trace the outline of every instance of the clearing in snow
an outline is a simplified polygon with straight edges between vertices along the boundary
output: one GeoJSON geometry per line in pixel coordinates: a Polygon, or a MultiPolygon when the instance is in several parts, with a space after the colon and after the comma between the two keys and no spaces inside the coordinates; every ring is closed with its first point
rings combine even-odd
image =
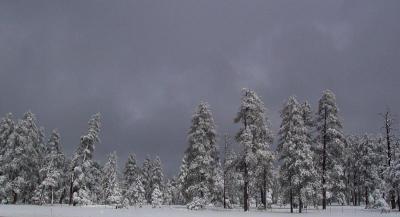
{"type": "Polygon", "coordinates": [[[62,206],[47,206],[25,205],[0,205],[0,216],[3,217],[137,217],[201,217],[205,216],[210,217],[221,217],[225,216],[234,217],[239,216],[264,217],[268,216],[272,217],[277,216],[281,217],[298,216],[311,216],[315,217],[320,216],[336,216],[369,217],[375,217],[380,216],[384,217],[395,216],[399,216],[399,212],[382,213],[378,210],[368,210],[361,207],[343,206],[337,206],[327,207],[326,211],[313,209],[304,210],[304,213],[297,213],[291,214],[288,209],[275,208],[271,210],[264,211],[252,210],[245,212],[241,209],[232,209],[212,208],[194,211],[188,210],[182,206],[164,206],[161,208],[151,208],[151,206],[146,206],[142,208],[129,207],[128,209],[115,209],[111,207],[101,206],[88,206],[84,207],[62,206]]]}

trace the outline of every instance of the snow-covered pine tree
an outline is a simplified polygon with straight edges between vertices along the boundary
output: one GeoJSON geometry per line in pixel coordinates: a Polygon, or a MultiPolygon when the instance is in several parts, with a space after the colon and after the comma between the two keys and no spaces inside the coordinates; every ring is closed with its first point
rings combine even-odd
{"type": "Polygon", "coordinates": [[[229,184],[228,177],[230,174],[231,170],[228,166],[227,159],[230,148],[230,139],[229,135],[225,134],[224,137],[224,157],[222,166],[223,174],[223,206],[226,210],[226,208],[230,208],[230,202],[228,198],[228,188],[229,184]]]}
{"type": "Polygon", "coordinates": [[[377,154],[374,141],[370,135],[364,135],[361,141],[360,147],[357,151],[357,155],[361,156],[356,165],[359,168],[360,174],[359,174],[361,182],[361,190],[363,194],[366,208],[370,208],[370,203],[369,199],[372,193],[383,181],[379,178],[379,163],[380,158],[378,152],[377,154]]]}
{"type": "Polygon", "coordinates": [[[7,183],[5,191],[8,196],[8,202],[15,203],[19,200],[27,202],[30,202],[33,197],[34,192],[39,182],[40,184],[39,170],[44,150],[44,145],[41,143],[43,134],[37,126],[36,119],[33,113],[27,111],[23,117],[15,126],[14,131],[9,136],[2,159],[5,163],[2,167],[3,174],[7,174],[5,178],[7,183]]]}
{"type": "Polygon", "coordinates": [[[279,173],[279,168],[275,168],[273,171],[273,175],[271,189],[271,195],[273,203],[274,204],[280,205],[279,202],[281,202],[281,195],[283,195],[281,188],[279,173]]]}
{"type": "Polygon", "coordinates": [[[189,130],[188,137],[188,141],[189,145],[185,152],[180,174],[181,183],[182,190],[186,199],[189,203],[188,207],[192,207],[194,209],[202,208],[214,198],[217,192],[215,192],[216,178],[217,178],[216,173],[219,161],[216,143],[216,134],[215,125],[209,105],[205,102],[201,102],[192,118],[192,124],[189,130]]]}
{"type": "Polygon", "coordinates": [[[6,149],[7,142],[11,134],[13,133],[15,124],[13,120],[13,117],[11,113],[7,113],[5,117],[3,117],[0,123],[0,157],[3,156],[6,149]]]}
{"type": "Polygon", "coordinates": [[[129,195],[133,195],[131,197],[130,203],[131,201],[131,205],[135,205],[139,207],[142,207],[145,202],[146,204],[145,194],[145,190],[144,188],[142,179],[140,175],[139,174],[136,178],[135,183],[131,184],[127,192],[128,192],[129,195]]]}
{"type": "Polygon", "coordinates": [[[213,173],[213,181],[214,185],[210,186],[212,187],[211,190],[212,194],[211,195],[211,202],[218,205],[222,203],[223,199],[223,189],[224,185],[223,178],[223,171],[221,163],[218,160],[218,163],[216,167],[213,169],[215,169],[213,173]]]}
{"type": "Polygon", "coordinates": [[[242,195],[240,191],[237,189],[242,189],[243,185],[243,178],[241,173],[237,170],[238,166],[238,165],[241,161],[241,157],[232,149],[228,148],[228,149],[224,158],[224,174],[225,180],[224,184],[225,200],[224,207],[227,208],[232,208],[234,204],[235,205],[239,205],[241,202],[242,195]]]}
{"type": "Polygon", "coordinates": [[[64,183],[65,175],[63,174],[65,165],[65,157],[61,149],[61,145],[60,136],[57,130],[53,130],[46,147],[46,154],[44,158],[45,163],[39,171],[43,180],[35,191],[35,195],[34,199],[37,203],[41,204],[45,203],[49,203],[53,204],[56,199],[60,200],[64,191],[64,183]]]}
{"type": "Polygon", "coordinates": [[[164,177],[161,160],[160,160],[159,156],[156,156],[156,157],[152,164],[153,165],[151,174],[152,176],[151,181],[154,191],[154,186],[157,185],[160,191],[163,191],[164,189],[164,177]]]}
{"type": "Polygon", "coordinates": [[[178,190],[176,196],[175,194],[175,198],[179,201],[179,197],[180,198],[183,200],[179,202],[182,202],[183,204],[187,204],[189,201],[187,200],[191,197],[190,196],[185,190],[187,187],[186,179],[188,172],[188,164],[186,159],[187,157],[187,155],[185,154],[182,160],[181,166],[180,167],[178,176],[176,180],[176,186],[178,190]]]}
{"type": "Polygon", "coordinates": [[[143,186],[145,190],[145,197],[147,201],[148,204],[151,204],[151,196],[153,188],[152,182],[153,174],[152,176],[153,168],[153,163],[150,157],[150,156],[147,155],[143,163],[142,170],[142,176],[143,186]]]}
{"type": "Polygon", "coordinates": [[[185,199],[184,195],[183,197],[183,192],[181,191],[182,187],[181,187],[182,185],[179,176],[177,177],[173,176],[170,180],[172,193],[172,204],[181,205],[186,204],[185,199]]]}
{"type": "Polygon", "coordinates": [[[136,158],[134,154],[130,154],[126,163],[125,166],[123,174],[123,192],[124,198],[128,199],[129,203],[129,205],[134,205],[134,192],[130,191],[133,189],[131,185],[136,185],[136,183],[137,177],[141,175],[140,172],[141,172],[138,166],[137,165],[136,158]]]}
{"type": "Polygon", "coordinates": [[[301,111],[305,128],[306,128],[306,131],[307,143],[311,145],[313,142],[313,130],[315,126],[315,124],[313,114],[311,107],[311,105],[307,102],[309,101],[305,101],[304,103],[300,105],[301,107],[301,111]]]}
{"type": "Polygon", "coordinates": [[[372,138],[372,142],[374,143],[374,150],[372,159],[374,159],[373,163],[375,167],[373,168],[377,169],[377,173],[380,175],[376,179],[380,180],[378,185],[375,186],[375,189],[373,194],[377,192],[378,192],[382,193],[381,197],[384,197],[387,183],[386,184],[385,177],[386,173],[385,173],[387,166],[386,162],[387,158],[386,147],[385,142],[381,134],[379,134],[372,138]]]}
{"type": "Polygon", "coordinates": [[[273,155],[270,149],[270,145],[273,140],[266,114],[266,110],[263,102],[255,92],[249,89],[243,89],[242,102],[238,113],[235,119],[235,123],[242,123],[242,126],[236,136],[237,141],[244,146],[243,159],[242,163],[244,184],[244,210],[248,211],[248,198],[249,200],[248,189],[250,184],[250,175],[253,177],[252,180],[256,180],[255,185],[259,187],[262,195],[262,201],[265,207],[266,199],[265,200],[268,181],[271,180],[271,173],[272,169],[273,155]]]}
{"type": "MultiPolygon", "coordinates": [[[[314,148],[313,144],[314,140],[314,136],[313,134],[315,126],[315,120],[311,107],[312,106],[306,100],[304,103],[300,105],[304,124],[306,132],[306,136],[307,138],[306,143],[310,145],[311,147],[311,151],[313,155],[313,158],[315,158],[314,148]]],[[[310,182],[310,185],[308,186],[309,194],[307,195],[307,199],[308,201],[313,203],[314,207],[316,207],[319,201],[318,199],[321,198],[320,193],[320,179],[316,176],[314,176],[310,182]]],[[[317,162],[313,159],[313,167],[315,170],[318,166],[317,162]]]]}
{"type": "Polygon", "coordinates": [[[289,199],[290,203],[291,212],[293,212],[293,199],[297,194],[299,211],[301,214],[304,201],[304,199],[309,192],[307,191],[310,187],[313,178],[316,174],[313,164],[312,152],[311,151],[311,146],[308,142],[307,131],[303,118],[302,108],[294,97],[290,97],[281,112],[282,121],[279,132],[279,140],[277,150],[279,154],[279,159],[281,162],[280,172],[281,184],[289,199]]]}
{"type": "Polygon", "coordinates": [[[161,208],[162,203],[163,199],[163,196],[161,191],[157,183],[156,185],[155,183],[153,191],[151,195],[152,200],[151,200],[152,202],[151,203],[153,208],[161,208]]]}
{"type": "Polygon", "coordinates": [[[122,203],[121,198],[122,198],[120,190],[119,185],[117,170],[117,157],[116,152],[112,152],[109,156],[107,161],[103,168],[103,178],[102,182],[103,198],[103,202],[104,204],[117,206],[121,204],[122,203]]]}
{"type": "Polygon", "coordinates": [[[92,201],[92,203],[97,204],[101,204],[103,201],[103,192],[102,188],[103,172],[103,166],[97,161],[92,161],[92,169],[91,167],[89,174],[88,172],[89,177],[88,177],[90,181],[91,179],[90,185],[90,189],[92,201]]]}
{"type": "Polygon", "coordinates": [[[360,190],[362,185],[361,180],[361,170],[360,166],[361,156],[358,151],[362,149],[362,138],[355,135],[351,135],[346,138],[345,147],[343,158],[344,163],[344,177],[346,181],[347,186],[344,187],[348,191],[347,195],[351,198],[347,199],[352,201],[354,206],[360,205],[360,202],[362,198],[360,190]]]}
{"type": "Polygon", "coordinates": [[[387,171],[387,176],[391,181],[391,185],[393,186],[394,192],[397,196],[397,205],[400,212],[400,158],[396,158],[391,164],[387,171]]]}
{"type": "Polygon", "coordinates": [[[172,184],[172,180],[170,179],[169,178],[166,182],[163,193],[163,204],[168,205],[172,205],[173,199],[173,194],[174,188],[172,184]]]}
{"type": "Polygon", "coordinates": [[[8,165],[10,163],[7,161],[11,159],[7,159],[5,154],[10,147],[6,145],[8,145],[8,141],[11,135],[14,131],[15,124],[13,120],[13,117],[11,113],[9,113],[4,117],[3,117],[0,123],[0,202],[4,203],[8,202],[7,198],[10,194],[11,188],[10,190],[9,182],[10,174],[7,173],[8,165]]]}
{"type": "MultiPolygon", "coordinates": [[[[352,144],[351,138],[355,136],[351,135],[345,137],[344,148],[342,159],[343,159],[343,174],[345,186],[344,191],[345,196],[346,200],[346,205],[350,205],[350,204],[352,200],[352,181],[351,183],[352,177],[352,170],[353,172],[352,161],[353,161],[351,152],[352,144]]],[[[322,199],[322,198],[323,197],[319,198],[322,199]]]]}
{"type": "Polygon", "coordinates": [[[82,136],[80,143],[74,156],[71,163],[72,173],[71,179],[70,198],[70,203],[73,202],[73,205],[80,204],[91,204],[93,199],[93,195],[92,188],[95,186],[96,182],[93,178],[93,174],[95,173],[97,168],[93,167],[94,163],[92,159],[96,143],[100,142],[99,136],[101,124],[100,121],[101,115],[98,113],[91,117],[88,123],[89,126],[87,134],[82,136]]]}
{"type": "Polygon", "coordinates": [[[322,203],[323,209],[326,209],[328,190],[337,201],[341,201],[344,199],[343,190],[344,190],[342,157],[345,139],[342,130],[342,124],[338,113],[339,111],[336,102],[336,98],[333,92],[329,90],[325,90],[319,102],[318,109],[316,116],[316,128],[317,132],[315,144],[316,144],[315,148],[318,165],[317,169],[321,178],[322,192],[322,203]]]}
{"type": "Polygon", "coordinates": [[[227,135],[225,135],[224,144],[225,142],[224,154],[224,158],[222,167],[223,175],[222,183],[223,189],[222,187],[222,192],[223,200],[222,198],[224,208],[233,208],[234,205],[238,205],[242,202],[241,197],[242,197],[241,192],[237,190],[243,188],[243,182],[242,175],[238,169],[241,162],[240,156],[235,152],[233,148],[231,148],[231,142],[232,144],[231,138],[227,135]]]}

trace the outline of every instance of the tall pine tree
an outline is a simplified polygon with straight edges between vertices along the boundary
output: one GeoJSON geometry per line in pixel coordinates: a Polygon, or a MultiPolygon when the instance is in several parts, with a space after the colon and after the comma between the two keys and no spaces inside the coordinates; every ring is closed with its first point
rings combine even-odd
{"type": "Polygon", "coordinates": [[[109,155],[107,163],[104,165],[103,170],[102,190],[103,196],[103,202],[104,204],[113,205],[119,205],[122,201],[121,202],[122,197],[119,185],[117,169],[117,157],[116,152],[113,152],[109,155]]]}
{"type": "Polygon", "coordinates": [[[130,154],[126,163],[125,166],[123,173],[123,192],[124,198],[128,200],[130,205],[134,205],[134,198],[135,192],[131,191],[134,189],[134,185],[136,185],[136,181],[138,176],[141,176],[140,172],[141,172],[139,167],[137,165],[136,158],[134,154],[130,154]]]}
{"type": "Polygon", "coordinates": [[[318,163],[318,171],[321,178],[322,198],[322,203],[323,209],[326,209],[327,201],[327,191],[329,191],[333,198],[340,202],[344,199],[343,191],[344,187],[343,178],[343,170],[342,157],[345,139],[342,130],[342,124],[338,114],[339,110],[336,103],[336,97],[330,90],[326,90],[319,101],[317,114],[316,115],[316,131],[317,129],[315,152],[316,150],[316,160],[318,163]]]}
{"type": "Polygon", "coordinates": [[[243,196],[244,209],[246,212],[249,208],[248,203],[249,195],[250,175],[252,180],[256,180],[255,185],[259,185],[262,196],[262,201],[265,206],[266,200],[266,195],[267,183],[271,181],[272,171],[273,154],[270,149],[270,145],[273,140],[266,114],[266,110],[263,102],[255,92],[249,89],[243,89],[242,102],[238,113],[234,121],[243,124],[236,136],[236,140],[243,145],[244,149],[242,159],[242,164],[244,184],[244,198],[243,196]]]}
{"type": "Polygon", "coordinates": [[[80,204],[91,204],[95,196],[92,191],[96,185],[96,181],[93,179],[97,169],[99,168],[93,167],[94,163],[92,159],[96,143],[100,142],[99,136],[101,124],[100,121],[101,115],[98,113],[91,117],[88,123],[89,126],[87,134],[81,137],[80,145],[79,145],[71,163],[72,173],[71,181],[70,198],[70,203],[73,202],[73,205],[80,204]]]}
{"type": "Polygon", "coordinates": [[[214,191],[216,183],[216,174],[218,163],[218,155],[216,143],[216,135],[215,124],[208,104],[204,102],[201,102],[192,118],[192,124],[189,130],[188,137],[188,141],[189,145],[185,152],[183,163],[181,170],[181,176],[182,184],[181,186],[187,201],[191,203],[190,207],[197,209],[203,207],[206,203],[210,202],[216,192],[214,191]]]}
{"type": "Polygon", "coordinates": [[[63,175],[65,164],[65,157],[61,149],[61,144],[60,137],[59,133],[54,129],[46,146],[45,164],[40,170],[40,174],[43,180],[36,190],[34,199],[37,201],[35,202],[41,204],[45,203],[49,203],[53,204],[55,199],[59,199],[65,194],[64,189],[64,179],[67,178],[63,175]]]}
{"type": "Polygon", "coordinates": [[[303,117],[302,108],[294,97],[290,97],[288,101],[281,112],[282,121],[279,132],[279,140],[277,149],[280,156],[279,158],[281,162],[280,173],[281,184],[289,199],[290,203],[291,212],[293,212],[293,198],[297,194],[299,211],[301,214],[303,205],[304,199],[311,188],[312,179],[316,174],[314,169],[311,148],[307,134],[307,129],[303,117]]]}

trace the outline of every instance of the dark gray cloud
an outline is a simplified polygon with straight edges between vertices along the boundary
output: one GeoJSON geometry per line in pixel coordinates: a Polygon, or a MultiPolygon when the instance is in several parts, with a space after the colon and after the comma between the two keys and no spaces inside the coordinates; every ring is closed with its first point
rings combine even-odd
{"type": "Polygon", "coordinates": [[[70,155],[78,144],[80,135],[86,131],[86,123],[91,114],[100,111],[103,117],[102,143],[96,146],[96,159],[103,160],[107,152],[117,150],[121,161],[125,161],[128,152],[135,152],[141,161],[147,154],[161,156],[168,174],[176,173],[186,144],[186,135],[192,113],[200,100],[207,100],[211,105],[220,133],[233,133],[236,129],[232,120],[239,106],[241,87],[254,88],[262,97],[269,110],[272,125],[276,132],[279,125],[279,110],[284,100],[293,93],[302,100],[307,99],[315,106],[323,90],[329,88],[336,92],[346,132],[378,132],[380,125],[378,113],[390,106],[395,113],[400,110],[400,103],[398,99],[400,80],[400,1],[395,1],[223,1],[18,1],[0,1],[0,115],[12,111],[18,118],[29,109],[36,113],[41,125],[49,131],[57,127],[61,133],[65,151],[70,155]]]}

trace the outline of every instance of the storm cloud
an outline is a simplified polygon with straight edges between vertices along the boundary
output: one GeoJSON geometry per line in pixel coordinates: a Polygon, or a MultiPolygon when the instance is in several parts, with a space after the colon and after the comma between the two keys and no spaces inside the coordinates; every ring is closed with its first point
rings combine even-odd
{"type": "Polygon", "coordinates": [[[246,87],[253,89],[261,96],[267,107],[272,126],[276,133],[280,123],[279,112],[284,100],[294,94],[301,100],[308,100],[315,107],[323,89],[331,89],[335,93],[347,133],[379,132],[381,124],[379,114],[388,107],[396,114],[400,109],[399,95],[400,87],[400,1],[366,1],[319,1],[233,1],[211,0],[193,1],[189,0],[175,1],[104,1],[98,0],[76,1],[0,1],[0,116],[12,112],[17,119],[26,111],[30,110],[36,114],[40,124],[45,127],[47,134],[55,127],[60,131],[65,152],[70,156],[78,144],[80,136],[86,131],[88,118],[94,113],[101,112],[103,119],[102,124],[101,143],[96,146],[95,157],[102,162],[108,152],[117,151],[121,166],[126,159],[129,152],[134,152],[141,162],[147,154],[161,157],[167,174],[172,175],[177,172],[186,145],[186,135],[194,109],[201,100],[208,101],[212,109],[219,134],[233,134],[237,128],[232,121],[239,107],[241,88],[246,87]]]}

